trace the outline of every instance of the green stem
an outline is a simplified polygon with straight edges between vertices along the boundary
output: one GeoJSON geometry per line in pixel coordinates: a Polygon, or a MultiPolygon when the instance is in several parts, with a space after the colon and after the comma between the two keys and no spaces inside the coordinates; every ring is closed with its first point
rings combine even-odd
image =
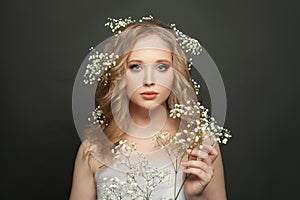
{"type": "Polygon", "coordinates": [[[176,165],[175,167],[173,160],[172,162],[172,157],[169,151],[167,149],[166,151],[171,161],[174,171],[176,171],[176,165]]]}
{"type": "Polygon", "coordinates": [[[187,175],[186,176],[183,182],[180,187],[178,192],[174,200],[177,200],[178,197],[186,181],[190,175],[191,174],[187,175]]]}
{"type": "MultiPolygon", "coordinates": [[[[138,185],[137,184],[137,188],[144,193],[145,191],[138,185]]],[[[137,181],[134,176],[132,176],[130,177],[134,179],[133,180],[137,183],[137,181]]]]}
{"type": "MultiPolygon", "coordinates": [[[[177,199],[185,183],[191,174],[187,175],[186,173],[185,178],[178,191],[176,196],[175,196],[174,200],[178,200],[177,199]]],[[[185,154],[186,153],[184,153],[180,160],[180,162],[181,162],[185,154]]],[[[188,155],[188,160],[190,160],[190,155],[188,155]]]]}
{"type": "Polygon", "coordinates": [[[174,186],[174,200],[176,200],[176,192],[177,178],[177,171],[175,171],[175,175],[174,186]]]}

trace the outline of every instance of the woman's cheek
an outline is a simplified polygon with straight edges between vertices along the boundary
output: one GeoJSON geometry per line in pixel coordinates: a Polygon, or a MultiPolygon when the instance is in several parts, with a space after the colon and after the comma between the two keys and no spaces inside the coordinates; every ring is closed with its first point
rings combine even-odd
{"type": "Polygon", "coordinates": [[[142,87],[143,83],[143,81],[140,75],[139,77],[138,74],[128,73],[126,75],[126,81],[127,85],[126,86],[128,97],[131,97],[133,94],[138,88],[142,87]]]}
{"type": "Polygon", "coordinates": [[[172,88],[173,81],[174,79],[174,75],[173,70],[171,70],[165,73],[156,73],[155,76],[156,84],[160,85],[167,88],[171,90],[172,88]]]}

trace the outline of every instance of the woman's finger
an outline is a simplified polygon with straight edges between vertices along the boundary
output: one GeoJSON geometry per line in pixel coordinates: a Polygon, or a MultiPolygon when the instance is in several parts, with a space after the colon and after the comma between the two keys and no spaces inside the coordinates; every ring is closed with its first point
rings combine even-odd
{"type": "Polygon", "coordinates": [[[208,182],[210,181],[213,175],[212,173],[206,173],[202,170],[197,168],[186,168],[182,171],[184,171],[184,173],[188,174],[192,174],[198,177],[199,177],[199,179],[207,183],[208,182]]]}
{"type": "Polygon", "coordinates": [[[207,152],[207,153],[212,161],[213,162],[214,162],[218,155],[218,151],[213,146],[205,144],[203,144],[202,147],[203,151],[207,152]]]}
{"type": "Polygon", "coordinates": [[[191,160],[189,161],[184,162],[180,163],[183,164],[181,165],[187,168],[197,168],[202,170],[207,173],[213,173],[213,168],[212,166],[208,166],[205,162],[198,160],[199,161],[191,160]]]}
{"type": "MultiPolygon", "coordinates": [[[[213,147],[209,145],[203,144],[204,145],[200,145],[200,150],[199,148],[195,148],[187,150],[187,153],[191,155],[192,156],[190,160],[195,160],[194,156],[195,157],[200,158],[200,159],[204,159],[208,161],[206,158],[209,157],[212,163],[213,162],[214,162],[218,155],[218,151],[213,147]]],[[[210,162],[206,162],[209,164],[210,164],[210,162]]]]}
{"type": "MultiPolygon", "coordinates": [[[[189,149],[188,148],[187,153],[193,157],[190,158],[195,157],[199,160],[200,160],[204,161],[207,165],[211,165],[212,162],[207,152],[194,148],[195,149],[189,149]]],[[[189,159],[192,160],[197,160],[195,159],[189,159]]]]}

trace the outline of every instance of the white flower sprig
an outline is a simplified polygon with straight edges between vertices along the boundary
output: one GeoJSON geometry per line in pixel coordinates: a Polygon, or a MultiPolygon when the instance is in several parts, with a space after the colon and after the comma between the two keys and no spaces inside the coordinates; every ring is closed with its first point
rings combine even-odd
{"type": "MultiPolygon", "coordinates": [[[[174,109],[170,110],[170,117],[183,120],[186,122],[186,128],[178,132],[174,135],[166,134],[157,134],[155,139],[158,145],[163,149],[165,149],[170,158],[172,162],[175,173],[175,178],[174,191],[176,191],[176,179],[180,164],[186,154],[186,150],[196,148],[196,147],[201,149],[203,142],[209,142],[211,146],[217,141],[222,144],[226,144],[228,140],[231,136],[230,131],[224,128],[217,125],[216,120],[208,115],[208,110],[199,102],[189,101],[185,104],[175,104],[174,109]]],[[[186,176],[177,193],[173,195],[176,200],[188,176],[186,176]]]]}
{"type": "Polygon", "coordinates": [[[200,90],[200,86],[201,88],[200,84],[198,84],[195,80],[191,78],[191,80],[193,84],[195,91],[196,95],[198,95],[200,90]]]}
{"type": "Polygon", "coordinates": [[[195,39],[188,36],[179,30],[177,29],[175,24],[170,24],[169,27],[174,30],[175,33],[177,37],[177,40],[181,47],[186,53],[191,52],[191,54],[195,55],[199,55],[202,50],[202,48],[198,40],[195,39]]]}
{"type": "Polygon", "coordinates": [[[218,143],[226,144],[228,140],[232,137],[229,130],[218,125],[215,119],[214,118],[209,116],[208,113],[208,109],[206,108],[198,102],[189,101],[188,100],[187,105],[180,104],[176,104],[174,110],[173,108],[170,112],[170,117],[174,118],[183,119],[187,121],[187,128],[191,130],[186,130],[188,134],[185,136],[194,136],[195,134],[200,138],[205,139],[207,138],[202,138],[203,135],[207,137],[213,136],[218,143]]]}
{"type": "MultiPolygon", "coordinates": [[[[130,17],[123,19],[122,18],[116,19],[112,18],[108,18],[108,22],[104,24],[106,25],[105,26],[110,28],[111,30],[116,36],[121,33],[121,30],[126,27],[126,26],[135,22],[137,21],[135,20],[134,20],[130,17]]],[[[150,16],[145,16],[138,20],[138,22],[153,20],[153,16],[149,15],[150,16]]]]}
{"type": "Polygon", "coordinates": [[[87,121],[91,121],[94,125],[97,124],[101,124],[99,125],[105,124],[105,126],[108,126],[108,124],[105,116],[103,112],[100,107],[101,106],[97,106],[94,111],[93,110],[91,115],[93,115],[87,119],[89,120],[87,121]]]}
{"type": "Polygon", "coordinates": [[[129,170],[124,174],[124,178],[125,179],[121,180],[117,177],[109,178],[103,178],[103,184],[98,186],[103,188],[104,193],[102,199],[123,199],[127,198],[134,199],[150,200],[153,192],[158,185],[162,183],[170,180],[170,170],[166,169],[160,169],[151,166],[145,155],[136,152],[136,146],[134,143],[128,144],[128,140],[121,140],[117,146],[111,150],[114,156],[114,160],[118,161],[129,170]],[[137,156],[137,159],[132,158],[133,154],[137,156]]]}
{"type": "Polygon", "coordinates": [[[84,83],[92,85],[94,83],[103,79],[105,80],[104,85],[108,84],[107,78],[110,76],[109,69],[110,69],[114,66],[116,66],[116,61],[119,57],[119,56],[113,53],[110,54],[106,53],[100,53],[92,48],[93,53],[89,56],[88,60],[89,62],[87,66],[86,65],[86,70],[84,74],[84,83]]]}

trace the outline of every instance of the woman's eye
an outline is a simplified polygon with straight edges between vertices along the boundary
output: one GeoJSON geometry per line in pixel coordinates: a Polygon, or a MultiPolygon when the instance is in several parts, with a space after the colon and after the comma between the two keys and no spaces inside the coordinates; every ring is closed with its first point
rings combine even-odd
{"type": "Polygon", "coordinates": [[[162,72],[167,70],[169,67],[168,65],[162,64],[158,66],[157,67],[158,71],[162,71],[162,72]]]}
{"type": "Polygon", "coordinates": [[[131,65],[130,68],[131,70],[136,71],[141,71],[142,69],[143,68],[139,65],[135,64],[136,65],[131,65]]]}

